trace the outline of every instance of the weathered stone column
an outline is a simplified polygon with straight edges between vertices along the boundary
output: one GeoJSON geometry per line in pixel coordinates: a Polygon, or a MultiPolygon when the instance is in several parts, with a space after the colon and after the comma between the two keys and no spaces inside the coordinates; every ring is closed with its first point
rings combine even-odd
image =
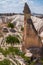
{"type": "Polygon", "coordinates": [[[39,36],[38,38],[38,34],[35,28],[31,19],[31,12],[29,6],[28,7],[27,3],[25,3],[24,9],[23,13],[24,11],[24,31],[23,40],[23,44],[22,48],[23,50],[27,48],[34,47],[41,47],[41,41],[39,36]]]}

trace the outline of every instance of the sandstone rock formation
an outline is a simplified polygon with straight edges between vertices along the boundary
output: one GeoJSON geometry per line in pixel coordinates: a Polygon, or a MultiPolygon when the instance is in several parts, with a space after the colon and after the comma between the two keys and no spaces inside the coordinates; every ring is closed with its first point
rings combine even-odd
{"type": "Polygon", "coordinates": [[[37,32],[35,28],[31,19],[31,13],[30,9],[27,4],[26,2],[25,4],[24,9],[23,13],[24,11],[24,31],[23,40],[23,44],[22,48],[24,51],[25,48],[36,47],[41,47],[42,45],[40,37],[39,37],[37,32]]]}

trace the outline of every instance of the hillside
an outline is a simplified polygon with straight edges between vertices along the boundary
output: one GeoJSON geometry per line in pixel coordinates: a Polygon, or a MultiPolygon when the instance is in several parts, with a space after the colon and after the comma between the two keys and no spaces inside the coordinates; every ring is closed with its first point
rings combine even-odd
{"type": "MultiPolygon", "coordinates": [[[[8,16],[4,16],[6,15],[2,16],[4,15],[0,16],[0,24],[5,22],[9,22],[16,23],[16,25],[19,29],[21,25],[22,26],[23,25],[24,27],[24,15],[19,14],[21,15],[19,15],[15,14],[17,15],[8,16]]],[[[40,31],[40,36],[43,37],[43,33],[42,35],[43,29],[43,18],[40,18],[35,16],[31,16],[31,18],[32,20],[36,30],[37,30],[38,34],[39,34],[40,31]]]]}

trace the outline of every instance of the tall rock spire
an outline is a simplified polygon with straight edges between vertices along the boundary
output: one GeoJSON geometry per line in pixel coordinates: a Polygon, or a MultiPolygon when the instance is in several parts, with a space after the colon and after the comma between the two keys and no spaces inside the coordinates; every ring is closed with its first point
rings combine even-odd
{"type": "Polygon", "coordinates": [[[23,12],[28,14],[31,13],[29,6],[28,7],[27,3],[25,3],[24,10],[23,12]]]}
{"type": "Polygon", "coordinates": [[[41,41],[39,37],[38,36],[36,29],[34,27],[33,23],[31,19],[31,12],[29,6],[28,7],[27,3],[25,3],[24,10],[23,9],[24,15],[24,30],[23,41],[24,41],[23,44],[23,49],[33,47],[41,47],[41,41]]]}

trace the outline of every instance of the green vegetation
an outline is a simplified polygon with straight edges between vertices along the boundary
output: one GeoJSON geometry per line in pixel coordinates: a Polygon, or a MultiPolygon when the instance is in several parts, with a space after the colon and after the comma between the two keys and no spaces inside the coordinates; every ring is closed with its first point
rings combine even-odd
{"type": "Polygon", "coordinates": [[[11,28],[14,28],[14,24],[9,22],[7,26],[11,28]]]}
{"type": "Polygon", "coordinates": [[[9,50],[5,49],[7,50],[5,50],[0,47],[0,52],[5,56],[9,54],[10,53],[9,50]]]}
{"type": "Polygon", "coordinates": [[[2,61],[0,61],[0,65],[10,65],[10,61],[5,59],[2,61]]]}
{"type": "MultiPolygon", "coordinates": [[[[0,52],[5,56],[12,54],[13,55],[13,59],[15,57],[15,55],[21,56],[24,60],[26,64],[26,65],[33,65],[36,64],[36,62],[33,62],[33,61],[31,62],[31,58],[26,57],[25,54],[22,52],[18,48],[10,47],[7,49],[4,50],[2,48],[0,48],[0,52]]],[[[39,62],[43,63],[43,59],[39,60],[39,62]]],[[[15,62],[19,64],[19,62],[15,60],[15,62]]],[[[2,65],[2,64],[0,64],[0,65],[2,65]]],[[[6,65],[8,65],[7,63],[6,65]]],[[[2,63],[2,62],[1,63],[2,63]]]]}
{"type": "Polygon", "coordinates": [[[30,65],[35,65],[37,63],[35,62],[31,62],[30,65]]]}
{"type": "Polygon", "coordinates": [[[9,55],[10,53],[13,54],[19,55],[20,50],[18,48],[10,47],[9,48],[4,50],[1,48],[0,47],[0,52],[5,56],[9,55]]]}
{"type": "Polygon", "coordinates": [[[10,46],[8,50],[10,51],[10,52],[18,55],[19,51],[19,49],[17,48],[11,47],[10,46]]]}
{"type": "Polygon", "coordinates": [[[24,29],[24,27],[21,27],[21,31],[25,30],[24,29]]]}
{"type": "Polygon", "coordinates": [[[9,55],[10,53],[14,54],[13,53],[22,57],[24,57],[24,53],[19,50],[18,48],[10,47],[7,49],[5,49],[5,50],[0,47],[0,52],[5,56],[9,55]]]}
{"type": "Polygon", "coordinates": [[[40,59],[40,61],[43,65],[43,59],[40,59]]]}
{"type": "Polygon", "coordinates": [[[14,54],[22,57],[22,56],[25,54],[18,49],[19,48],[9,47],[8,51],[9,49],[9,51],[14,53],[14,54]]]}
{"type": "Polygon", "coordinates": [[[26,63],[26,65],[28,64],[29,65],[30,63],[30,58],[25,56],[26,55],[22,56],[22,57],[26,63]]]}
{"type": "Polygon", "coordinates": [[[6,37],[6,41],[9,45],[9,43],[12,45],[16,44],[14,43],[19,44],[20,43],[19,39],[15,36],[8,35],[10,36],[6,37]]]}

